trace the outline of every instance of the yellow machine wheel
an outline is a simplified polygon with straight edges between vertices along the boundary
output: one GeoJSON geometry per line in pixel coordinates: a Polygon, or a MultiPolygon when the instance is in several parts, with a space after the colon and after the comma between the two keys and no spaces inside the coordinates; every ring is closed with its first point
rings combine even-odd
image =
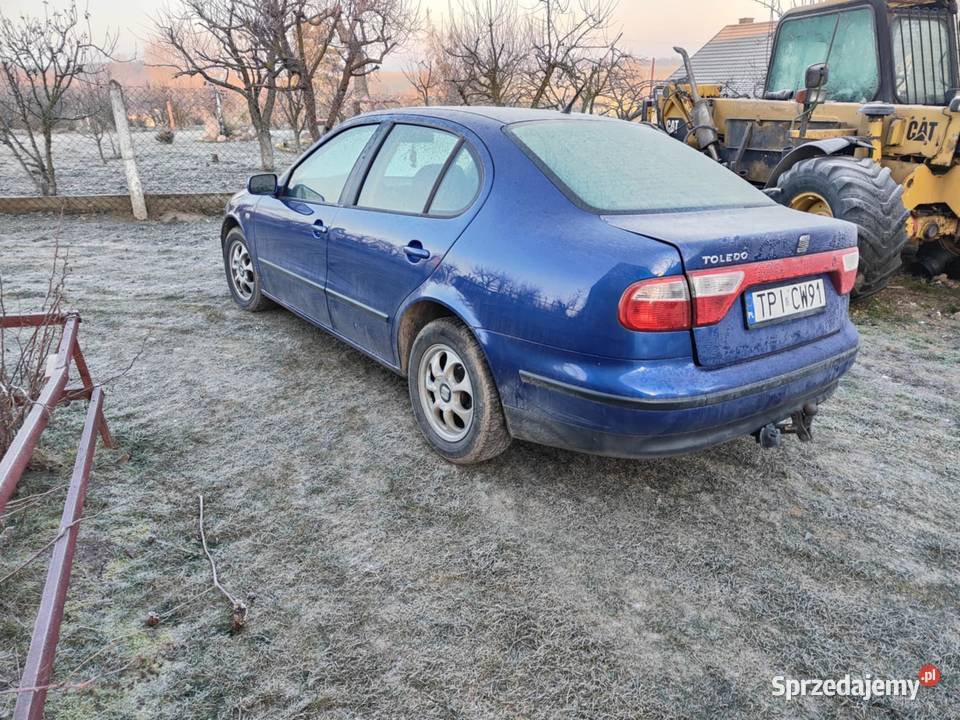
{"type": "Polygon", "coordinates": [[[868,159],[857,159],[847,156],[823,156],[800,161],[777,178],[778,200],[790,208],[812,214],[844,220],[857,225],[860,264],[853,297],[865,297],[881,290],[901,265],[901,253],[907,241],[905,222],[908,215],[902,201],[903,188],[893,180],[889,170],[868,159]]]}
{"type": "Polygon", "coordinates": [[[834,214],[829,202],[820,194],[812,192],[801,192],[791,199],[789,203],[789,208],[816,215],[833,218],[834,214]]]}

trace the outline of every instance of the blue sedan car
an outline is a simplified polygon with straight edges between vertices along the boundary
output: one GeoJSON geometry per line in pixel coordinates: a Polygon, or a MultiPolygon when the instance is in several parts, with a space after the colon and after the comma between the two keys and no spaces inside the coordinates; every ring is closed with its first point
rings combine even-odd
{"type": "Polygon", "coordinates": [[[258,175],[229,203],[222,229],[223,258],[231,294],[242,308],[255,312],[277,303],[406,377],[414,415],[426,439],[442,457],[463,464],[485,461],[503,452],[514,438],[590,453],[624,457],[662,456],[694,451],[751,433],[765,446],[777,445],[784,431],[809,439],[813,415],[854,361],[859,339],[847,315],[859,263],[854,225],[788,210],[703,155],[648,126],[588,116],[508,108],[426,108],[362,114],[318,140],[283,176],[258,175]]]}

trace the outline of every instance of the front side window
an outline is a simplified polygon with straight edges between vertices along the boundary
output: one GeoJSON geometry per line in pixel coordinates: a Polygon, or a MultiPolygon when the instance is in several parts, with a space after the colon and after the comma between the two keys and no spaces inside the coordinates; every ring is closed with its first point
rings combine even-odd
{"type": "Polygon", "coordinates": [[[358,159],[377,129],[378,125],[364,125],[345,130],[322,145],[295,168],[287,183],[286,196],[309,202],[332,204],[338,203],[342,192],[352,170],[358,159]]]}
{"type": "Polygon", "coordinates": [[[784,20],[779,30],[766,92],[798,91],[804,88],[806,69],[815,64],[828,63],[829,79],[825,89],[826,98],[833,101],[865,103],[874,99],[879,89],[878,55],[874,15],[870,8],[865,7],[845,11],[784,20]]]}
{"type": "Polygon", "coordinates": [[[510,126],[508,131],[554,182],[575,202],[597,213],[641,213],[772,205],[773,201],[740,177],[698,151],[660,131],[643,125],[611,120],[571,120],[526,121],[510,126]]]}
{"type": "Polygon", "coordinates": [[[893,19],[892,40],[897,100],[905,104],[946,105],[949,100],[948,93],[953,87],[952,47],[951,38],[952,30],[947,17],[937,14],[900,15],[893,19]]]}
{"type": "Polygon", "coordinates": [[[450,155],[459,143],[457,135],[438,129],[412,125],[398,124],[393,128],[381,147],[365,179],[357,203],[361,208],[418,214],[425,212],[427,203],[450,155]]]}

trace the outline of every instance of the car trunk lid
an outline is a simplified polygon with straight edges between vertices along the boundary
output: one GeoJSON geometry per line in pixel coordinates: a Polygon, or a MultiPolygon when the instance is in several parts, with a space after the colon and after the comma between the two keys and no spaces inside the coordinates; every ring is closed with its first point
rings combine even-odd
{"type": "Polygon", "coordinates": [[[856,227],[848,223],[793,211],[778,205],[760,207],[658,214],[607,215],[603,218],[610,225],[672,245],[680,254],[693,296],[694,312],[693,338],[698,362],[705,367],[718,367],[795,347],[840,330],[847,316],[851,272],[843,270],[843,251],[856,246],[856,227]],[[792,314],[775,318],[778,303],[792,314]]]}

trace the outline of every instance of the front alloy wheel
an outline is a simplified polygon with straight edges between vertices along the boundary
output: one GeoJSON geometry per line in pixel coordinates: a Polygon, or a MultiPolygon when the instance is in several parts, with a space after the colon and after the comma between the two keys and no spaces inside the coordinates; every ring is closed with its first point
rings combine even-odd
{"type": "Polygon", "coordinates": [[[243,233],[239,227],[234,227],[229,232],[223,242],[223,257],[226,276],[231,294],[237,304],[246,311],[255,312],[269,308],[274,304],[261,293],[261,283],[243,233]]]}
{"type": "Polygon", "coordinates": [[[248,250],[243,242],[239,240],[234,240],[231,245],[230,253],[230,264],[233,289],[242,300],[249,301],[255,291],[255,280],[253,264],[248,250]]]}

